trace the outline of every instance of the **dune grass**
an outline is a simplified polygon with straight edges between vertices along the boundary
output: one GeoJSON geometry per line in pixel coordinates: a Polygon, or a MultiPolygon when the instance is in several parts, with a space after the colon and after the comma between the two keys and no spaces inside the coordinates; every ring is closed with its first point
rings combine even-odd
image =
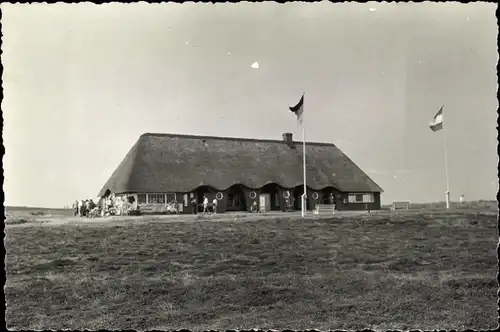
{"type": "Polygon", "coordinates": [[[185,328],[193,330],[218,329],[365,329],[494,329],[497,325],[497,254],[498,232],[496,215],[462,211],[420,211],[304,221],[281,218],[266,221],[165,223],[126,224],[118,226],[86,225],[7,227],[5,240],[7,284],[5,289],[7,305],[6,320],[9,329],[174,329],[185,328]]]}

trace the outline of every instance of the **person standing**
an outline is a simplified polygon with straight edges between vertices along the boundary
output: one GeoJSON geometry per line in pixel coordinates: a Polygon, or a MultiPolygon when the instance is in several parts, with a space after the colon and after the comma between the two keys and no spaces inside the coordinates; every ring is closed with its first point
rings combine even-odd
{"type": "Polygon", "coordinates": [[[462,205],[465,201],[463,193],[460,197],[460,202],[462,205]]]}
{"type": "Polygon", "coordinates": [[[217,206],[218,202],[216,198],[214,198],[212,202],[212,207],[214,215],[215,214],[217,214],[217,206]]]}
{"type": "Polygon", "coordinates": [[[257,202],[254,200],[251,206],[251,211],[249,212],[253,213],[257,213],[259,212],[258,209],[257,202]]]}
{"type": "Polygon", "coordinates": [[[74,216],[77,216],[78,214],[78,200],[75,200],[75,201],[72,206],[74,211],[74,216]]]}
{"type": "Polygon", "coordinates": [[[203,213],[207,213],[208,211],[208,207],[209,201],[207,197],[207,196],[204,195],[203,206],[203,213]]]}
{"type": "Polygon", "coordinates": [[[194,215],[196,215],[198,211],[198,207],[196,198],[194,197],[192,197],[191,202],[192,210],[194,215]]]}
{"type": "Polygon", "coordinates": [[[87,200],[85,200],[83,208],[84,208],[84,216],[88,218],[89,216],[90,206],[90,202],[87,198],[87,200]]]}
{"type": "Polygon", "coordinates": [[[83,215],[83,200],[79,200],[81,201],[78,201],[78,214],[81,218],[83,215]]]}
{"type": "Polygon", "coordinates": [[[81,213],[80,212],[81,217],[85,217],[86,213],[86,200],[82,200],[81,213]]]}

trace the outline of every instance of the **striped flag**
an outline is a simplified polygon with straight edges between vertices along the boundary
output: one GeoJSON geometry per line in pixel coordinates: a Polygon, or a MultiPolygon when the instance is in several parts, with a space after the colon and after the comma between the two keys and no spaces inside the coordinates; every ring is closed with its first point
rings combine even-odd
{"type": "Polygon", "coordinates": [[[289,107],[290,111],[296,114],[298,122],[298,126],[300,126],[303,124],[303,120],[304,102],[304,96],[303,94],[299,102],[295,106],[291,107],[289,107]]]}
{"type": "Polygon", "coordinates": [[[434,132],[443,129],[443,107],[440,108],[440,109],[434,117],[432,121],[430,123],[430,129],[434,132]]]}

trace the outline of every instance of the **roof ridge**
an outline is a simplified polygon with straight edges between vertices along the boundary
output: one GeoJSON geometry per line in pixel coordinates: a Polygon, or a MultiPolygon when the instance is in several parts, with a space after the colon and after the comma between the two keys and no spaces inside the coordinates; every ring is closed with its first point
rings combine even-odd
{"type": "MultiPolygon", "coordinates": [[[[239,137],[219,136],[201,135],[181,134],[171,133],[145,133],[140,136],[141,138],[149,136],[156,137],[176,137],[180,138],[203,139],[225,140],[234,141],[262,142],[265,143],[284,143],[284,140],[262,139],[251,138],[239,137]]],[[[312,145],[323,146],[329,146],[338,147],[334,143],[322,142],[318,142],[306,141],[306,144],[312,145]]],[[[302,144],[303,142],[294,140],[292,144],[302,144]]]]}

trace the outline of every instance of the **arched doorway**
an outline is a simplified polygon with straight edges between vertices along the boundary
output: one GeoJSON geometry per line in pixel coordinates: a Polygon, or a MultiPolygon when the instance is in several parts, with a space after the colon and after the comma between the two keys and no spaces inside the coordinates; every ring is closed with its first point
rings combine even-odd
{"type": "Polygon", "coordinates": [[[268,194],[270,197],[270,207],[271,211],[276,211],[281,210],[280,201],[280,199],[277,185],[273,183],[270,183],[262,187],[261,193],[264,194],[268,194]]]}
{"type": "Polygon", "coordinates": [[[246,211],[246,203],[243,188],[241,185],[234,185],[229,188],[227,194],[227,211],[246,211]]]}
{"type": "Polygon", "coordinates": [[[208,186],[201,186],[196,189],[197,206],[197,210],[198,212],[202,212],[203,210],[203,206],[204,196],[207,196],[209,199],[209,203],[211,203],[210,197],[209,197],[211,192],[212,194],[213,190],[213,189],[208,186]]]}
{"type": "MultiPolygon", "coordinates": [[[[294,209],[300,211],[302,208],[301,204],[302,200],[302,195],[304,192],[304,186],[297,186],[294,190],[294,209]]],[[[309,199],[306,199],[306,210],[309,210],[309,199]]]]}
{"type": "Polygon", "coordinates": [[[335,204],[337,199],[335,194],[336,194],[333,188],[332,187],[328,187],[323,189],[323,200],[322,204],[335,204]]]}
{"type": "Polygon", "coordinates": [[[323,204],[334,204],[336,210],[340,210],[344,209],[342,207],[344,203],[344,198],[341,192],[335,188],[333,187],[328,187],[323,189],[322,194],[323,192],[323,204]]]}

